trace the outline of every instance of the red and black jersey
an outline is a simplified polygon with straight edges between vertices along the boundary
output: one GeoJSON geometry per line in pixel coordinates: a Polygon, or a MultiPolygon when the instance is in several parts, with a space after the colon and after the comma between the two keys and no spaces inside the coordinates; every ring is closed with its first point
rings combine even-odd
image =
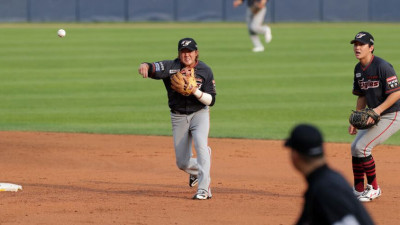
{"type": "MultiPolygon", "coordinates": [[[[360,62],[355,66],[354,73],[353,94],[359,96],[366,96],[367,106],[370,108],[374,108],[378,106],[384,102],[391,93],[398,91],[400,91],[400,87],[398,81],[396,73],[392,65],[383,59],[373,55],[371,62],[364,68],[360,62]]],[[[394,104],[382,113],[382,114],[400,111],[400,100],[394,104]]]]}
{"type": "MultiPolygon", "coordinates": [[[[168,104],[171,110],[174,111],[185,114],[190,114],[198,111],[203,108],[204,108],[204,104],[197,100],[196,96],[184,96],[179,93],[175,91],[171,88],[171,83],[170,78],[171,76],[184,68],[184,66],[177,57],[175,60],[165,60],[152,63],[150,65],[149,77],[155,79],[162,79],[168,94],[168,104]]],[[[195,72],[195,76],[199,90],[212,95],[212,101],[211,106],[215,103],[215,99],[216,93],[214,77],[211,68],[201,61],[198,61],[194,68],[195,72]]]]}

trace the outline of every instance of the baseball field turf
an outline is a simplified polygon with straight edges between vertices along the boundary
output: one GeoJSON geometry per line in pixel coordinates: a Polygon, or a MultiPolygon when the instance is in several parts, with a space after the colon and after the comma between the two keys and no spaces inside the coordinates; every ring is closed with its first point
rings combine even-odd
{"type": "MultiPolygon", "coordinates": [[[[177,42],[180,38],[191,36],[198,42],[200,58],[213,69],[217,90],[217,101],[211,112],[211,137],[251,138],[262,139],[285,139],[290,128],[300,122],[312,123],[320,127],[329,142],[349,142],[354,138],[347,133],[349,113],[355,108],[356,98],[352,93],[353,68],[357,62],[349,42],[357,32],[364,30],[373,34],[376,42],[375,54],[391,62],[398,74],[400,70],[400,31],[397,23],[323,23],[271,24],[273,39],[264,53],[252,53],[245,23],[117,23],[65,24],[48,23],[44,24],[0,24],[0,130],[45,131],[156,135],[172,135],[164,82],[141,78],[136,71],[140,63],[175,58],[177,54],[177,42]],[[68,34],[63,38],[57,37],[57,31],[62,27],[68,34]]],[[[400,145],[400,132],[389,139],[386,144],[400,145]]]]}

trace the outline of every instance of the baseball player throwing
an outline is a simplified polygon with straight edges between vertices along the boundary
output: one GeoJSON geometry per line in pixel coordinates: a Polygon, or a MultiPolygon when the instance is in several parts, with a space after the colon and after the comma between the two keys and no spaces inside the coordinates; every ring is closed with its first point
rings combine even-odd
{"type": "MultiPolygon", "coordinates": [[[[253,44],[253,52],[260,52],[264,51],[264,47],[260,40],[258,35],[264,35],[266,43],[270,43],[272,39],[272,36],[270,27],[266,25],[263,26],[264,19],[266,15],[267,9],[266,4],[268,0],[247,0],[247,5],[248,7],[246,13],[246,20],[249,32],[250,38],[253,44]]],[[[242,4],[245,0],[234,0],[233,5],[235,8],[242,4]]]]}
{"type": "Polygon", "coordinates": [[[203,200],[212,198],[210,184],[211,150],[208,145],[208,136],[210,124],[210,120],[209,107],[215,105],[216,93],[214,77],[211,69],[203,62],[198,60],[199,53],[196,42],[191,38],[183,38],[178,43],[178,58],[171,60],[166,60],[149,63],[141,63],[138,70],[139,74],[145,78],[149,77],[157,80],[162,79],[167,91],[173,133],[176,162],[179,169],[189,173],[189,186],[192,187],[198,183],[198,189],[193,199],[203,200]],[[194,147],[198,158],[192,158],[192,142],[194,142],[194,147]],[[194,83],[194,85],[189,82],[190,78],[194,83]]]}
{"type": "MultiPolygon", "coordinates": [[[[353,94],[358,96],[356,104],[356,110],[362,110],[367,106],[375,111],[381,118],[377,124],[367,129],[357,130],[354,126],[350,124],[348,132],[352,135],[358,134],[351,145],[352,164],[354,179],[354,193],[360,201],[371,201],[381,195],[381,190],[376,179],[375,161],[371,154],[372,149],[386,140],[400,129],[400,117],[399,113],[400,107],[400,89],[397,76],[391,64],[373,54],[374,50],[374,38],[370,33],[362,31],[356,34],[355,38],[350,42],[353,46],[354,53],[359,62],[355,67],[354,72],[353,94]],[[364,174],[366,175],[367,181],[366,189],[364,186],[364,174]]],[[[374,123],[373,119],[369,118],[367,123],[374,123]]]]}

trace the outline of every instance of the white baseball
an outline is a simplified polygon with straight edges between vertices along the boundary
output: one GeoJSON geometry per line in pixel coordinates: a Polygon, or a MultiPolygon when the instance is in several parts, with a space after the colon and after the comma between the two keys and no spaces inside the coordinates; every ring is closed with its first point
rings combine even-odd
{"type": "Polygon", "coordinates": [[[63,29],[59,29],[57,33],[59,37],[65,37],[66,33],[67,32],[63,29]]]}

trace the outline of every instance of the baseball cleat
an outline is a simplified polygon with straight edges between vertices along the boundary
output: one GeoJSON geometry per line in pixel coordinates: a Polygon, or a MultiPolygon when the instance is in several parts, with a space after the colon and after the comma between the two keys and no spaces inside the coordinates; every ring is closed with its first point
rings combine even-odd
{"type": "Polygon", "coordinates": [[[381,188],[380,190],[379,186],[377,190],[373,189],[372,185],[367,184],[367,186],[364,192],[358,197],[359,201],[364,202],[369,202],[377,198],[381,195],[381,188]]]}
{"type": "Polygon", "coordinates": [[[270,27],[268,27],[266,28],[265,37],[265,41],[266,43],[270,43],[272,39],[272,36],[270,27]]]}
{"type": "Polygon", "coordinates": [[[212,197],[211,193],[209,196],[209,193],[207,191],[203,189],[199,189],[195,195],[193,197],[194,200],[204,200],[211,199],[212,197]]]}
{"type": "Polygon", "coordinates": [[[254,47],[252,51],[255,52],[263,52],[264,51],[264,47],[262,46],[258,46],[260,47],[254,47]]]}
{"type": "Polygon", "coordinates": [[[190,173],[189,180],[189,186],[191,187],[195,187],[193,186],[197,185],[198,181],[198,179],[196,175],[191,175],[190,173]]]}

